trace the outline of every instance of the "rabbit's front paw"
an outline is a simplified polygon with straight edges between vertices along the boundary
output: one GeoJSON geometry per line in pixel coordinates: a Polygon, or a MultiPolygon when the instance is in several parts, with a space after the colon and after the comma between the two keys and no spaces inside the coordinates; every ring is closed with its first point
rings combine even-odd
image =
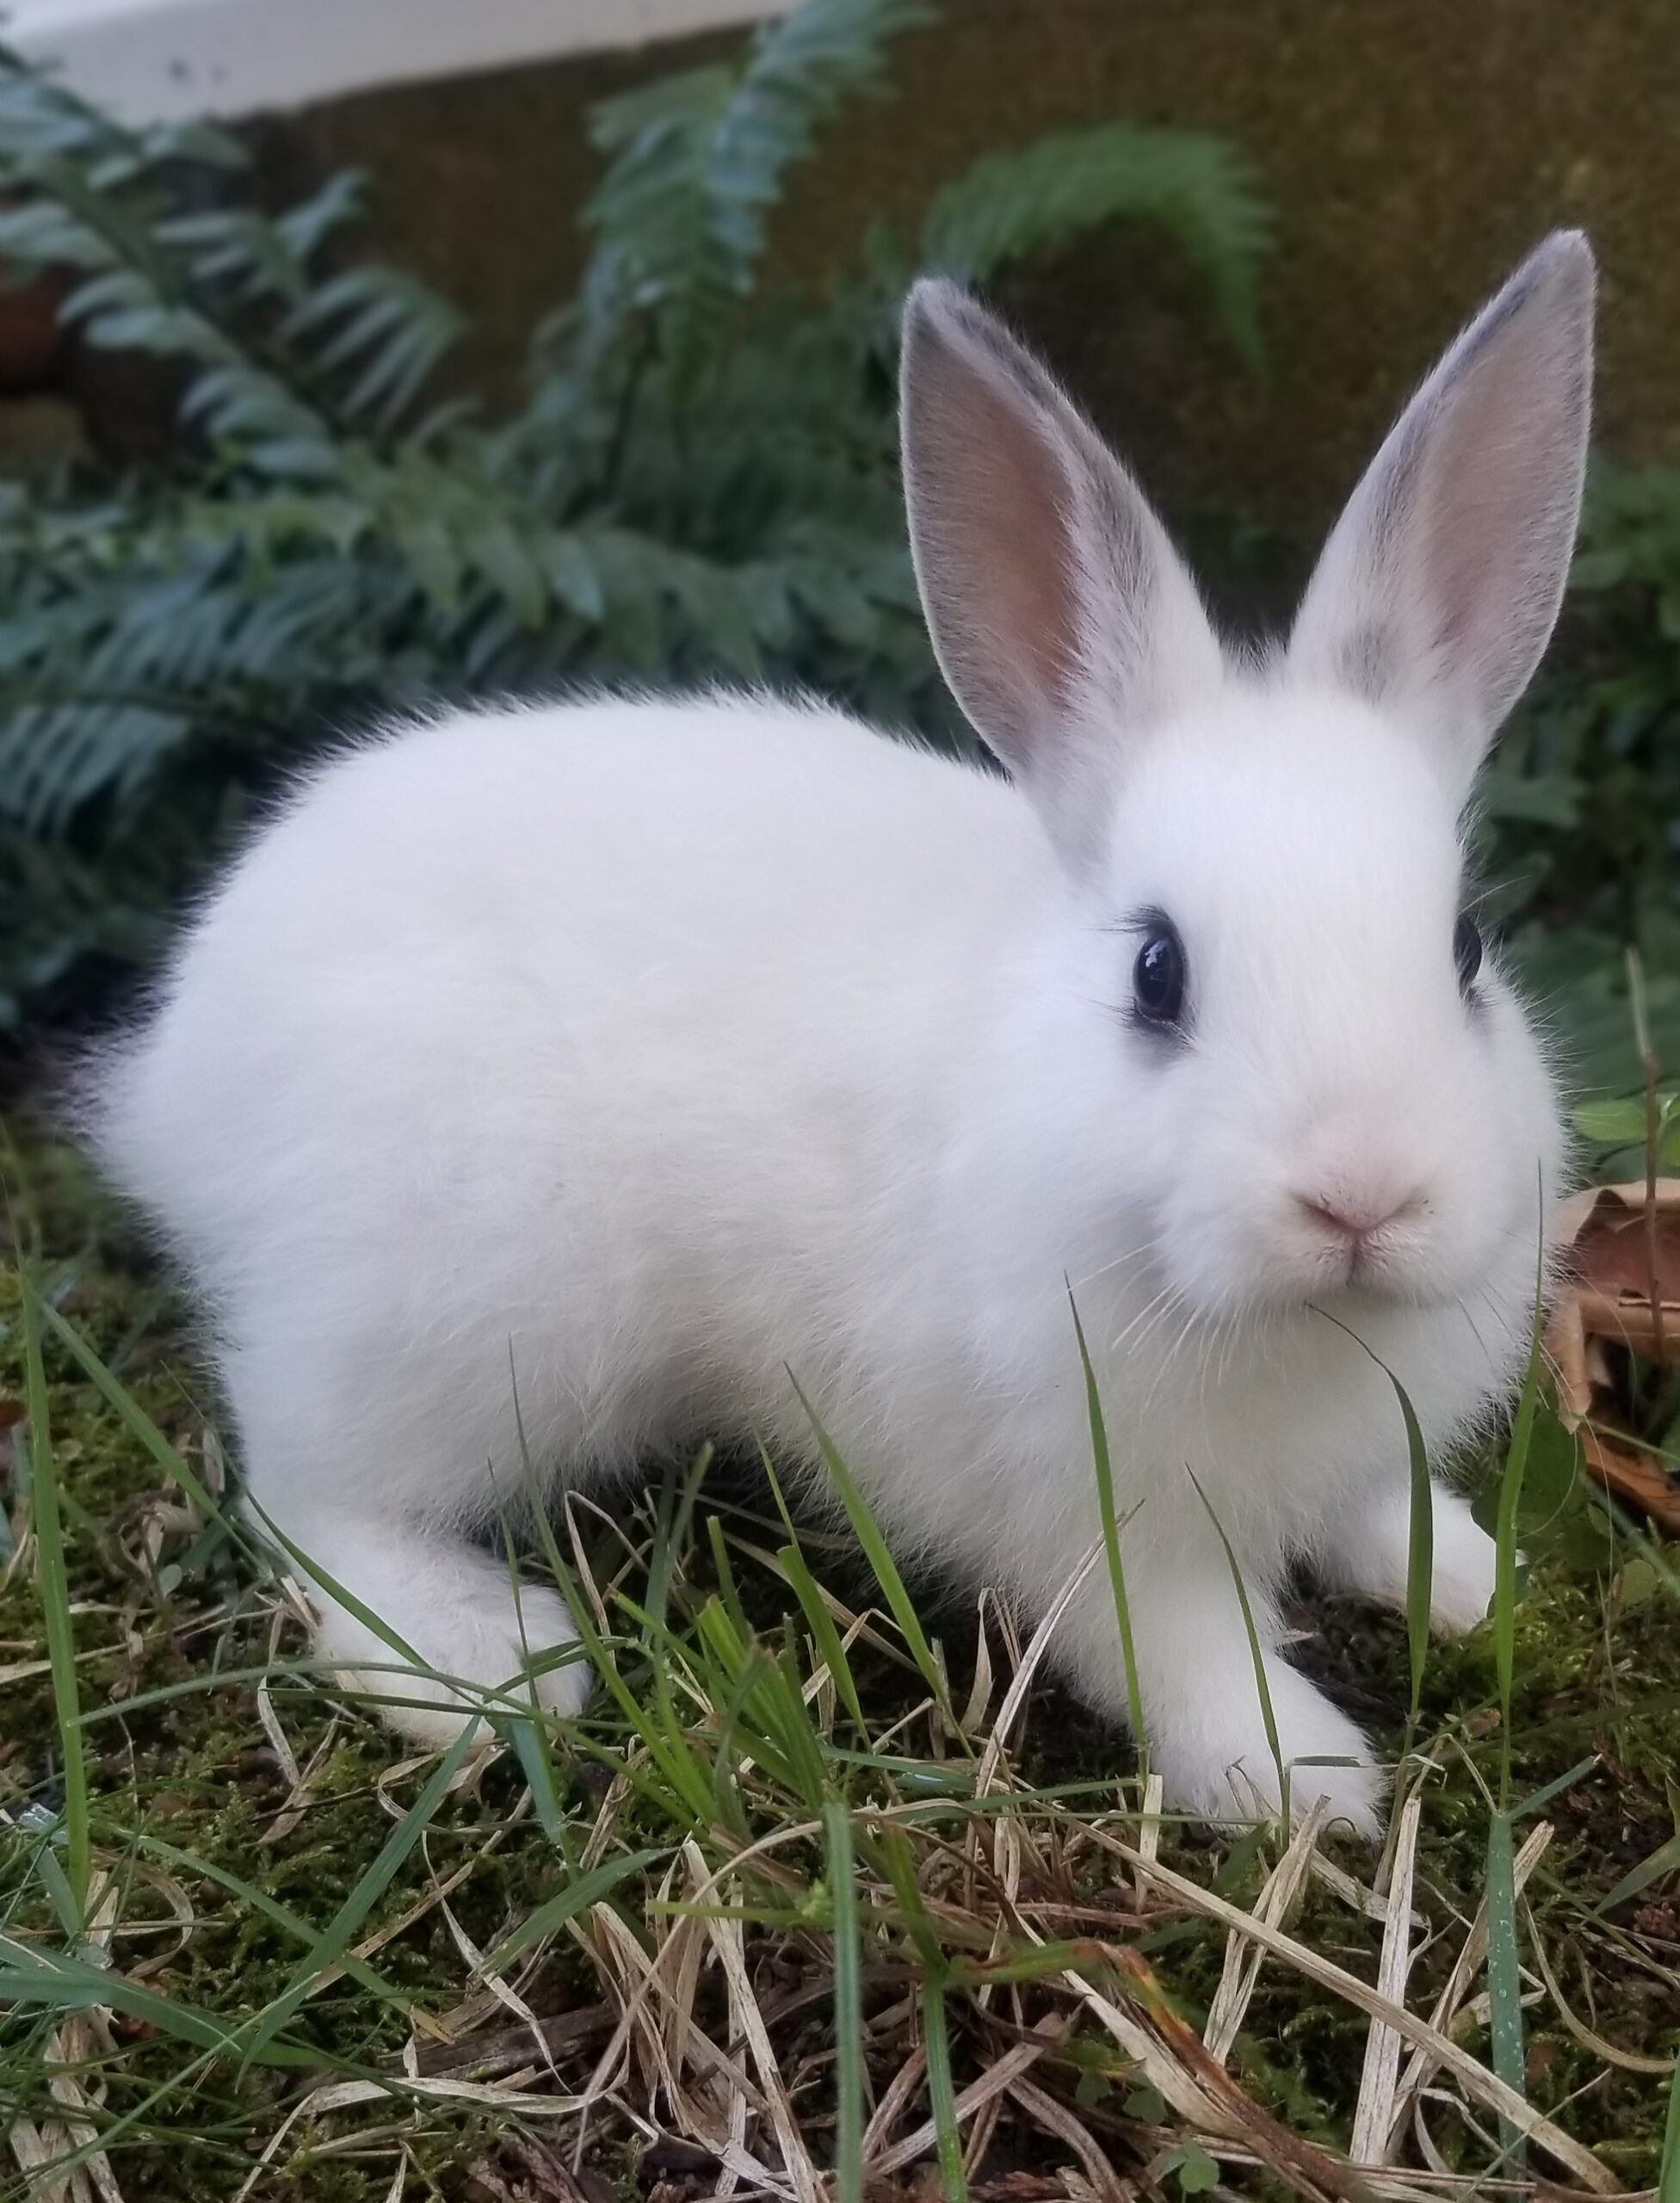
{"type": "MultiPolygon", "coordinates": [[[[1209,1694],[1175,1728],[1163,1736],[1154,1755],[1169,1805],[1214,1821],[1276,1816],[1282,1810],[1278,1774],[1251,1668],[1245,1677],[1229,1677],[1227,1689],[1209,1694]]],[[[1268,1683],[1288,1788],[1292,1820],[1300,1821],[1320,1795],[1328,1798],[1331,1820],[1349,1823],[1359,1836],[1374,1841],[1381,1832],[1387,1778],[1360,1730],[1300,1675],[1281,1662],[1268,1660],[1268,1683]]]]}
{"type": "Polygon", "coordinates": [[[1486,1617],[1494,1593],[1497,1562],[1497,1542],[1476,1523],[1467,1503],[1457,1494],[1436,1495],[1430,1614],[1431,1626],[1442,1634],[1455,1635],[1468,1632],[1486,1617]]]}
{"type": "MultiPolygon", "coordinates": [[[[1404,1611],[1407,1606],[1412,1546],[1410,1490],[1396,1483],[1351,1510],[1333,1530],[1322,1559],[1322,1574],[1330,1588],[1354,1590],[1404,1611]]],[[[1496,1544],[1476,1523],[1468,1502],[1461,1493],[1432,1479],[1433,1553],[1430,1605],[1430,1626],[1441,1634],[1462,1634],[1485,1619],[1494,1591],[1496,1544]]]]}

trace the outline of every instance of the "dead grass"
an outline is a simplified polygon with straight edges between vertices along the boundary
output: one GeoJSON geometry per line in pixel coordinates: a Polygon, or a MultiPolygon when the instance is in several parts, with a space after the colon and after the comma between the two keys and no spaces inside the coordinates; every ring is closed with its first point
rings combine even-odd
{"type": "MultiPolygon", "coordinates": [[[[578,1509],[525,1564],[570,1575],[594,1618],[604,1682],[586,1719],[538,1723],[493,1710],[463,1749],[413,1760],[306,1664],[297,1591],[244,1550],[166,1301],[108,1239],[84,1191],[52,1156],[33,1159],[22,1210],[42,1332],[34,1379],[16,1266],[0,1300],[0,1415],[11,1456],[1,1627],[0,2114],[22,2194],[40,2200],[533,2198],[1054,2199],[1235,2193],[1362,2199],[1562,2188],[1608,2194],[1656,2187],[1680,2029],[1680,1599],[1671,1566],[1590,1495],[1553,1418],[1537,1426],[1522,1534],[1550,1555],[1516,1612],[1508,1755],[1490,1632],[1430,1655],[1388,1844],[1379,1859],[1322,1830],[1182,1829],[1135,1783],[1129,1751],[1044,1682],[1042,1630],[1025,1643],[992,1600],[963,1610],[866,1575],[853,1551],[778,1517],[763,1485],[738,1478],[652,1491],[627,1521],[578,1509]],[[1497,1867],[1499,1768],[1511,1764],[1510,1886],[1497,1867]]],[[[1404,1626],[1341,1601],[1307,1616],[1300,1655],[1399,1744],[1411,1694],[1404,1626]]]]}

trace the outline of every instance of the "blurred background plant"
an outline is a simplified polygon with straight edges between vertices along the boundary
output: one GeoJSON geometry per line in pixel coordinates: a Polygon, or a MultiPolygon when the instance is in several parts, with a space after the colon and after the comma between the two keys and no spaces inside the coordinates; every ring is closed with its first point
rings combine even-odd
{"type": "MultiPolygon", "coordinates": [[[[958,744],[968,739],[934,670],[913,595],[897,485],[893,410],[897,305],[920,266],[991,287],[1102,224],[1138,223],[1193,269],[1221,334],[1251,370],[1262,368],[1258,288],[1272,223],[1265,191],[1238,151],[1216,137],[1116,121],[990,153],[937,190],[913,237],[874,225],[856,263],[800,285],[764,281],[766,233],[791,176],[847,101],[888,89],[892,43],[936,13],[923,0],[810,0],[725,58],[637,86],[592,110],[600,178],[583,214],[590,250],[574,295],[536,330],[521,406],[497,416],[450,382],[464,317],[418,279],[349,252],[362,185],[347,172],[281,211],[267,211],[245,144],[205,125],[127,129],[12,56],[0,56],[0,255],[16,284],[51,281],[76,336],[162,393],[169,426],[145,458],[77,460],[0,486],[0,1030],[83,1010],[159,950],[169,916],[279,774],[334,737],[405,710],[602,682],[765,682],[811,688],[883,723],[958,744]]],[[[1554,1016],[1577,1084],[1588,1092],[1634,1083],[1622,948],[1640,948],[1658,1052],[1680,1058],[1680,749],[1670,734],[1680,694],[1680,475],[1598,471],[1564,641],[1488,777],[1481,832],[1492,904],[1554,1016]]],[[[1299,551],[1228,515],[1201,519],[1196,548],[1229,583],[1299,567],[1299,551]]]]}
{"type": "Polygon", "coordinates": [[[1601,459],[1595,466],[1565,620],[1546,669],[1502,744],[1482,786],[1485,853],[1493,907],[1506,917],[1529,978],[1552,1006],[1565,1059],[1579,1089],[1615,1089],[1636,1083],[1639,1065],[1628,991],[1626,949],[1634,948],[1644,971],[1652,1049],[1671,1071],[1680,1062],[1680,473],[1659,466],[1626,472],[1601,459]]]}
{"type": "Polygon", "coordinates": [[[596,107],[591,128],[605,166],[584,215],[591,249],[578,292],[535,335],[523,409],[491,422],[471,401],[430,395],[462,322],[449,304],[399,270],[346,257],[361,186],[350,174],[274,215],[252,201],[245,149],[207,127],[127,131],[11,57],[0,62],[0,251],[18,277],[71,269],[61,312],[86,341],[165,367],[176,425],[158,460],[113,472],[82,463],[0,492],[0,1015],[11,1022],[72,1006],[95,972],[151,956],[170,909],[277,773],[336,735],[405,709],[599,682],[766,682],[812,688],[889,725],[964,739],[934,670],[913,595],[897,489],[893,414],[897,305],[923,263],[980,283],[1101,222],[1146,221],[1198,269],[1229,342],[1258,360],[1255,281],[1268,238],[1267,206],[1243,161],[1214,139],[1115,123],[991,155],[937,193],[914,240],[875,229],[860,265],[811,290],[760,290],[767,223],[790,171],[845,99],[881,88],[891,40],[931,13],[919,0],[812,0],[726,60],[670,76],[596,107]]]}

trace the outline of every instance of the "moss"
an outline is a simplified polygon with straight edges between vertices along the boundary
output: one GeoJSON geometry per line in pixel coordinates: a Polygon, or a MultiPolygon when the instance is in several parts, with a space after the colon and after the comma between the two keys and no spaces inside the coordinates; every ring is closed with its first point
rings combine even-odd
{"type": "MultiPolygon", "coordinates": [[[[345,1725],[305,1683],[274,1680],[273,1705],[300,1762],[325,1748],[306,1811],[290,1830],[271,1833],[288,1788],[242,1670],[265,1658],[273,1626],[268,1595],[243,1566],[172,1529],[148,1574],[127,1558],[158,1474],[65,1358],[48,1351],[56,1459],[78,1512],[69,1542],[81,1645],[99,1648],[77,1670],[90,1728],[96,1848],[133,1885],[121,1917],[133,1928],[169,1917],[168,1891],[144,1880],[152,1838],[202,1863],[170,1868],[195,1917],[189,1937],[139,1935],[120,1947],[124,1963],[157,1959],[147,1984],[174,2002],[238,2022],[294,1979],[305,1945],[215,1883],[217,1871],[256,1885],[318,1934],[379,1853],[394,1823],[379,1789],[393,1765],[391,1742],[373,1726],[345,1725]]],[[[1511,1768],[1517,1799],[1589,1762],[1545,1808],[1554,1838],[1529,1889],[1536,1930],[1579,2016],[1629,2052],[1671,2058],[1680,2047],[1671,1897],[1660,1883],[1601,1917],[1603,1899],[1671,1832],[1668,1786],[1680,1734],[1680,1602],[1619,1608],[1614,1579],[1566,1569],[1567,1540],[1537,1572],[1518,1617],[1511,1768]]],[[[1488,1804],[1501,1757],[1492,1648],[1486,1631],[1431,1651],[1419,1737],[1430,1758],[1418,1872],[1419,1904],[1448,1933],[1418,1956],[1411,1984],[1414,2009],[1438,1989],[1484,1881],[1488,1804]]],[[[157,1290],[69,1166],[52,1157],[32,1166],[23,1216],[46,1250],[37,1269],[151,1415],[182,1445],[196,1445],[201,1421],[178,1377],[180,1335],[157,1290]]],[[[123,2192],[134,2200],[232,2195],[293,2097],[293,2076],[219,2063],[190,2099],[143,2114],[145,2098],[182,2072],[182,2046],[123,2023],[107,2111],[138,2114],[118,2160],[123,2192]]],[[[565,1870],[533,1815],[516,1821],[523,1782],[510,1759],[446,1808],[371,1910],[361,1933],[395,1923],[435,1875],[473,1867],[450,1901],[463,1930],[485,1949],[559,1887],[565,1870]]],[[[1299,2132],[1339,2145],[1360,2082],[1365,2027],[1348,2006],[1268,1964],[1233,2061],[1249,2084],[1299,2132]]],[[[1528,2090],[1635,2186],[1655,2179],[1663,2093],[1649,2076],[1608,2069],[1570,2033],[1547,1999],[1529,2015],[1528,2090]]],[[[1406,1663],[1401,1626],[1351,1600],[1303,1608],[1303,1661],[1397,1752],[1403,1742],[1406,1663]]],[[[312,1998],[299,2024],[327,2073],[392,2058],[409,2031],[401,2013],[345,1980],[312,1998]]],[[[292,2127],[265,2190],[355,2203],[388,2193],[391,2157],[345,2156],[342,2123],[292,2127]]],[[[1037,1695],[1024,1775],[1039,1782],[1090,1780],[1109,1798],[1127,1747],[1051,1689],[1037,1695]]],[[[59,1738],[46,1676],[9,1686],[0,1796],[9,1806],[56,1797],[59,1738]]],[[[435,2015],[462,1996],[464,1964],[436,1910],[382,1947],[374,1962],[392,1991],[435,2015]]],[[[1208,1923],[1181,1916],[1141,1944],[1176,2006],[1199,2023],[1217,1987],[1225,1939],[1208,1923]]],[[[499,2125],[470,2110],[439,2109],[411,2138],[416,2165],[454,2193],[464,2167],[499,2162],[499,2125]]],[[[1168,1856],[1191,1877],[1251,1903],[1271,1855],[1260,1844],[1170,1830],[1168,1856]]],[[[1378,1960],[1378,1926],[1312,1883],[1294,1925],[1302,1940],[1369,1979],[1378,1960]]],[[[0,1659],[40,1648],[40,1616],[31,1574],[15,1568],[0,1594],[0,1659]]],[[[562,1950],[530,1992],[545,2010],[599,1994],[582,1956],[562,1950]]],[[[38,2068],[46,2038],[38,2019],[0,2020],[0,2076],[38,2068]]],[[[0,1401],[22,1394],[15,1281],[0,1283],[0,1401]]],[[[870,1702],[903,1711],[903,1675],[886,1661],[859,1663],[870,1702]]],[[[1450,2159],[1480,2163],[1479,2145],[1443,2114],[1433,2138],[1450,2159]]],[[[12,1931],[49,1930],[49,1908],[26,1877],[12,1931]]],[[[578,1775],[562,1803],[581,1836],[594,1816],[596,1792],[578,1775]]],[[[1094,1850],[1081,1894],[1103,1904],[1114,1896],[1094,1850]]],[[[972,1612],[949,1609],[945,1643],[972,1643],[972,1612]]],[[[822,1871],[816,1852],[786,1848],[781,1861],[807,1877],[822,1871]]],[[[773,1619],[768,1579],[746,1578],[755,1615],[773,1619]]],[[[1090,2071],[1100,2125],[1109,2058],[1090,2071]]],[[[722,1485],[707,1495],[725,1509],[753,1496],[722,1485]]],[[[280,1634],[283,1657],[303,1651],[288,1622],[280,1634]]],[[[398,1811],[416,1794],[413,1776],[393,1786],[398,1811]]],[[[1347,1845],[1344,1863],[1368,1873],[1368,1859],[1347,1845]]],[[[648,1841],[670,1840],[649,1816],[648,1841]]]]}

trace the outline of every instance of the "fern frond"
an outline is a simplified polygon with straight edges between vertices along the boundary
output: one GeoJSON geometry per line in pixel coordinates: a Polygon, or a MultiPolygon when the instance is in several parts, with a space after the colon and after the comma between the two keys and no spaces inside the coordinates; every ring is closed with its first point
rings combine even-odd
{"type": "Polygon", "coordinates": [[[318,373],[334,374],[353,367],[356,378],[340,399],[345,414],[354,423],[369,417],[388,429],[405,412],[466,325],[460,312],[414,277],[381,265],[347,270],[304,298],[282,325],[281,334],[291,341],[311,340],[311,355],[318,373]]]}
{"type": "Polygon", "coordinates": [[[927,0],[805,0],[790,15],[758,34],[743,65],[706,67],[634,91],[596,109],[594,142],[613,158],[584,217],[615,275],[621,309],[658,316],[674,392],[680,402],[690,395],[732,310],[750,291],[763,247],[768,213],[779,198],[788,169],[809,154],[822,121],[849,96],[878,82],[890,40],[933,19],[927,0]]]}
{"type": "MultiPolygon", "coordinates": [[[[755,302],[769,215],[789,172],[843,99],[876,83],[888,40],[932,14],[923,0],[808,0],[751,40],[741,59],[650,85],[599,110],[595,133],[608,164],[588,216],[595,243],[578,293],[540,336],[528,404],[487,430],[461,402],[427,407],[423,390],[460,325],[453,309],[410,277],[377,266],[323,269],[321,246],[359,207],[358,181],[337,177],[303,204],[271,216],[239,181],[243,151],[213,131],[127,131],[0,51],[0,255],[16,270],[73,270],[67,312],[85,341],[149,350],[178,371],[180,436],[166,466],[103,480],[87,465],[49,483],[0,484],[0,1024],[72,980],[78,957],[142,953],[169,898],[279,767],[343,727],[425,707],[629,680],[689,685],[732,677],[815,688],[883,723],[963,740],[929,651],[902,533],[893,404],[898,301],[914,261],[875,238],[849,282],[755,302]]],[[[1104,219],[1146,216],[1207,268],[1232,328],[1252,328],[1251,284],[1266,220],[1245,170],[1203,141],[1111,130],[979,166],[930,214],[930,254],[972,278],[1104,219]]]]}
{"type": "Polygon", "coordinates": [[[1274,215],[1250,164],[1226,142],[1209,136],[1120,123],[1049,136],[1020,151],[987,156],[939,192],[930,208],[922,235],[923,262],[965,282],[985,281],[1008,266],[1114,221],[1142,220],[1164,230],[1205,276],[1226,333],[1247,362],[1258,365],[1262,349],[1256,298],[1257,278],[1273,238],[1274,215]]]}
{"type": "Polygon", "coordinates": [[[22,271],[67,265],[85,271],[64,310],[95,344],[165,356],[186,367],[188,413],[233,458],[248,445],[265,472],[327,472],[334,437],[365,429],[388,434],[417,396],[460,328],[460,316],[411,276],[371,266],[319,284],[312,265],[324,239],[357,209],[360,186],[353,175],[336,178],[312,199],[274,219],[249,206],[182,206],[182,163],[229,170],[244,162],[244,151],[208,127],[126,130],[0,47],[0,184],[22,194],[22,204],[0,211],[0,252],[22,271]]]}

